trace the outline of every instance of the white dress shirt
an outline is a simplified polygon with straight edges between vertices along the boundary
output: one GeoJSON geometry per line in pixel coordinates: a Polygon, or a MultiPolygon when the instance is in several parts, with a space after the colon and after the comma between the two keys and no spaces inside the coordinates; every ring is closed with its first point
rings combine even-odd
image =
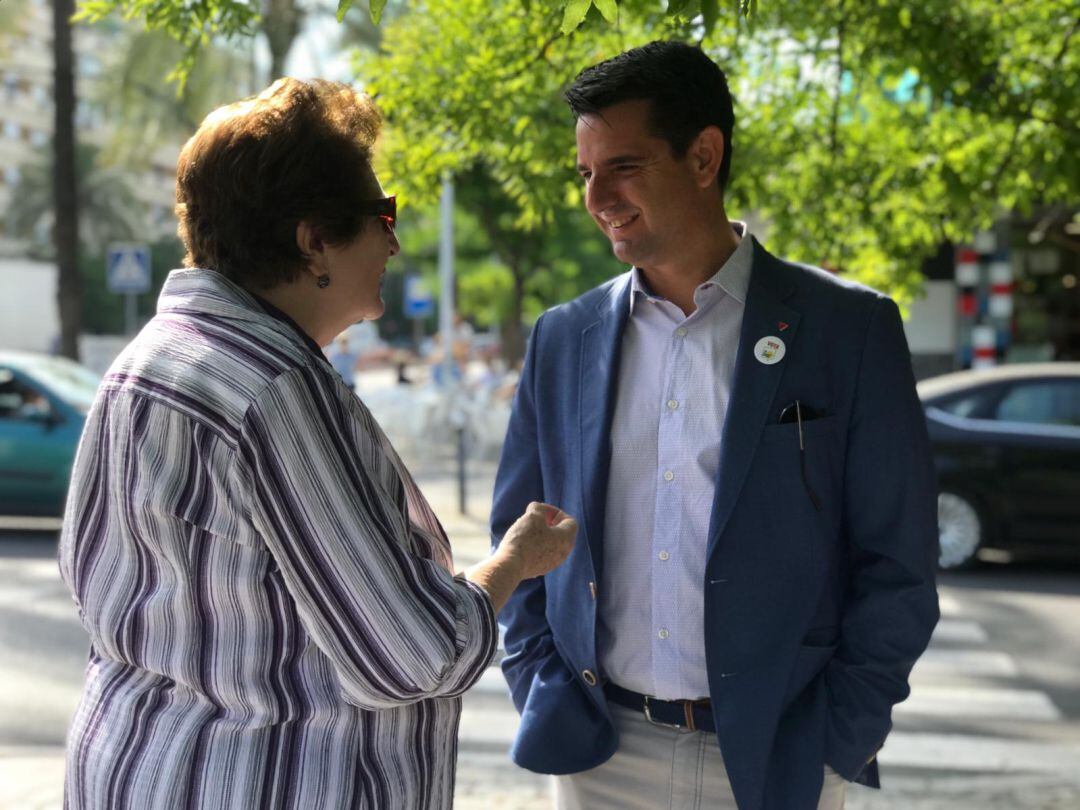
{"type": "Polygon", "coordinates": [[[599,594],[598,653],[602,674],[622,687],[663,699],[694,699],[709,696],[704,641],[704,584],[707,537],[720,455],[722,432],[730,398],[753,251],[743,223],[735,223],[735,230],[745,238],[714,276],[694,290],[695,311],[688,317],[673,303],[650,293],[638,268],[632,270],[630,313],[622,341],[616,404],[611,431],[612,452],[605,512],[604,561],[599,594]]]}

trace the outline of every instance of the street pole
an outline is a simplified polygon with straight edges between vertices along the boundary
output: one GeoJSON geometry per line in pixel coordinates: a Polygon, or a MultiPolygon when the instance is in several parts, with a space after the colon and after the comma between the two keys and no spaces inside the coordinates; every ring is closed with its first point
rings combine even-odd
{"type": "Polygon", "coordinates": [[[413,351],[416,356],[420,356],[421,352],[421,346],[424,334],[424,320],[418,317],[412,319],[413,328],[412,339],[413,351]]]}
{"type": "Polygon", "coordinates": [[[455,311],[453,221],[454,189],[451,176],[448,172],[443,175],[439,260],[440,286],[440,309],[439,313],[441,340],[443,349],[442,372],[450,410],[450,421],[456,432],[457,459],[458,499],[459,510],[462,515],[467,514],[465,439],[465,414],[461,400],[462,392],[458,382],[453,378],[454,318],[455,311]]]}
{"type": "Polygon", "coordinates": [[[125,293],[125,333],[129,336],[134,336],[136,330],[137,310],[137,294],[132,292],[125,293]]]}
{"type": "Polygon", "coordinates": [[[440,207],[441,219],[439,250],[439,269],[440,281],[439,318],[441,339],[443,350],[443,380],[449,386],[453,364],[452,349],[455,303],[454,299],[453,234],[453,222],[454,190],[450,173],[444,173],[440,207]]]}

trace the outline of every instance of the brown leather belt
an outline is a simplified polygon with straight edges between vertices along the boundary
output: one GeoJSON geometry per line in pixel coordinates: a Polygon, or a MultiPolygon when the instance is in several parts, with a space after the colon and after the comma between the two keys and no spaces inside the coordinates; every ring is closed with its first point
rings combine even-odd
{"type": "Polygon", "coordinates": [[[643,712],[647,720],[653,724],[696,731],[715,733],[715,724],[709,699],[692,700],[662,700],[626,689],[610,682],[603,687],[606,697],[612,702],[630,709],[643,712]]]}

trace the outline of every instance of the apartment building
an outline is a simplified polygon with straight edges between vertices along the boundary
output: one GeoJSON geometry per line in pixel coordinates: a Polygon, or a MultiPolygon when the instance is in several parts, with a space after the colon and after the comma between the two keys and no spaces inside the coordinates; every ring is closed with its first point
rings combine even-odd
{"type": "MultiPolygon", "coordinates": [[[[30,251],[31,242],[17,239],[8,231],[7,214],[11,206],[19,204],[14,194],[24,169],[29,163],[46,158],[53,125],[52,88],[52,10],[50,0],[15,0],[20,3],[15,22],[0,32],[0,257],[22,257],[30,251]]],[[[77,58],[77,137],[83,142],[104,145],[109,137],[109,124],[99,101],[105,59],[115,58],[121,30],[118,21],[77,27],[74,39],[77,58]]],[[[175,231],[173,216],[175,162],[180,143],[161,143],[147,164],[132,167],[132,192],[145,207],[146,240],[152,240],[175,231]]],[[[49,237],[46,223],[33,241],[47,242],[49,237]]]]}

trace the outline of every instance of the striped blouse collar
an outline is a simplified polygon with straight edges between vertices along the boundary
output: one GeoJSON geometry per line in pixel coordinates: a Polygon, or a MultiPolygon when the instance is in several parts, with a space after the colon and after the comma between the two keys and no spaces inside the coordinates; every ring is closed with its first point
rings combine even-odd
{"type": "Polygon", "coordinates": [[[158,314],[173,312],[207,314],[230,319],[272,326],[277,332],[285,332],[293,340],[298,342],[325,362],[326,358],[318,344],[287,315],[216,271],[199,268],[185,268],[171,271],[159,295],[157,310],[158,314]]]}

